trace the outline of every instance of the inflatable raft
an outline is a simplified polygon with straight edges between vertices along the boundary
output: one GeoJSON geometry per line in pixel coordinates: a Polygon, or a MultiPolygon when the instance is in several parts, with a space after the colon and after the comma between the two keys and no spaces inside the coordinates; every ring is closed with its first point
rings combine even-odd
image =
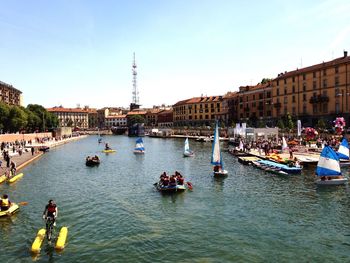
{"type": "Polygon", "coordinates": [[[5,211],[0,211],[0,217],[7,216],[11,216],[19,210],[19,206],[15,203],[12,203],[9,209],[5,211]]]}
{"type": "Polygon", "coordinates": [[[31,252],[36,254],[40,253],[41,247],[43,242],[45,238],[46,230],[43,228],[39,230],[35,239],[33,243],[32,242],[31,252]]]}
{"type": "Polygon", "coordinates": [[[12,183],[16,182],[16,181],[24,176],[24,174],[22,173],[20,173],[18,174],[10,179],[9,178],[8,183],[12,183]]]}
{"type": "Polygon", "coordinates": [[[68,233],[68,228],[66,227],[62,227],[59,233],[59,234],[55,247],[56,250],[63,250],[65,246],[66,241],[68,233]]]}

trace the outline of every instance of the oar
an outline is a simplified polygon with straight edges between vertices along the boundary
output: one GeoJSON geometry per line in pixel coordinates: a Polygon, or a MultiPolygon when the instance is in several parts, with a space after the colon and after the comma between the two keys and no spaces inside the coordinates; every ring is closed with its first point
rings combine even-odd
{"type": "Polygon", "coordinates": [[[19,202],[18,205],[24,206],[28,205],[28,202],[19,202]]]}
{"type": "Polygon", "coordinates": [[[193,186],[191,182],[186,182],[186,184],[189,190],[193,190],[193,186]]]}

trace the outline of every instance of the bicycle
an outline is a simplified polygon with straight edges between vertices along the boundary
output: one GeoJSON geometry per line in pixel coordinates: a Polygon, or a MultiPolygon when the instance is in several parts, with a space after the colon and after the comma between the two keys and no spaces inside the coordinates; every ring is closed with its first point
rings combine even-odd
{"type": "Polygon", "coordinates": [[[54,222],[54,217],[46,217],[46,236],[49,242],[50,241],[51,241],[52,236],[53,232],[54,222]]]}

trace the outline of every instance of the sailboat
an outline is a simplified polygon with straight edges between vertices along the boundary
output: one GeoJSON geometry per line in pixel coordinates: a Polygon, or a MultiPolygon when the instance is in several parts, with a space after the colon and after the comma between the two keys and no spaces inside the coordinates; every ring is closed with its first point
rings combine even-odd
{"type": "Polygon", "coordinates": [[[282,153],[283,153],[287,152],[288,148],[288,146],[285,138],[283,135],[282,140],[282,153]]]}
{"type": "Polygon", "coordinates": [[[225,176],[229,173],[225,170],[224,170],[222,158],[220,150],[219,132],[218,127],[218,122],[216,122],[216,125],[214,134],[214,138],[212,147],[212,151],[211,164],[214,165],[214,176],[225,176]]]}
{"type": "Polygon", "coordinates": [[[184,154],[183,152],[184,157],[193,157],[194,155],[194,153],[191,149],[190,151],[189,142],[188,138],[186,138],[185,143],[184,150],[184,154]]]}
{"type": "Polygon", "coordinates": [[[318,178],[315,182],[319,185],[338,185],[345,184],[348,180],[346,177],[342,176],[341,170],[340,169],[339,158],[336,152],[329,146],[325,146],[321,153],[317,166],[316,171],[316,177],[318,178]]]}
{"type": "Polygon", "coordinates": [[[136,141],[136,144],[134,149],[134,153],[137,154],[143,154],[145,153],[145,149],[144,147],[142,138],[138,138],[136,141]]]}
{"type": "Polygon", "coordinates": [[[349,157],[350,155],[349,146],[348,142],[346,138],[343,138],[342,142],[341,143],[337,152],[337,154],[340,160],[340,165],[342,166],[346,166],[350,165],[349,157]]]}

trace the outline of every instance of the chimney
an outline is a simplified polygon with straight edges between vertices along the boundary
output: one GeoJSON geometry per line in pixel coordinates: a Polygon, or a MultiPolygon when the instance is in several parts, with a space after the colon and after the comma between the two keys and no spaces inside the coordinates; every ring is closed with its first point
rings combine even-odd
{"type": "Polygon", "coordinates": [[[347,56],[347,51],[344,50],[344,58],[348,57],[347,56]]]}

